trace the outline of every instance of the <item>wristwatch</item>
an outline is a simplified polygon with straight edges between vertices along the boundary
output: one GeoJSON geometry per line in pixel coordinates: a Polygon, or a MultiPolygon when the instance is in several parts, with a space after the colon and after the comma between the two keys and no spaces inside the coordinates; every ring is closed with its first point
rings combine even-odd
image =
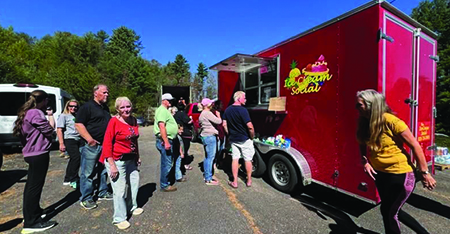
{"type": "Polygon", "coordinates": [[[429,171],[427,170],[425,171],[420,171],[421,174],[425,175],[429,174],[429,171]]]}

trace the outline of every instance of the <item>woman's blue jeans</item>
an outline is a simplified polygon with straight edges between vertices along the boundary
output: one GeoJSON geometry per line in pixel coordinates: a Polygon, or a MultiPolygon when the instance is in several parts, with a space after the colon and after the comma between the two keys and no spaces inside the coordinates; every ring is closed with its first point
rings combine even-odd
{"type": "Polygon", "coordinates": [[[212,179],[212,168],[214,159],[216,154],[217,146],[217,140],[216,136],[212,135],[214,136],[206,136],[202,137],[202,140],[205,150],[206,157],[203,163],[204,171],[204,175],[205,181],[211,181],[212,179]]]}
{"type": "MultiPolygon", "coordinates": [[[[123,221],[127,220],[127,214],[132,213],[133,210],[137,208],[137,195],[139,187],[139,173],[136,161],[134,160],[120,161],[114,161],[118,171],[118,176],[113,180],[111,180],[111,185],[113,190],[114,210],[114,214],[113,223],[119,223],[123,221]]],[[[110,176],[111,168],[110,164],[105,158],[105,166],[108,173],[110,176]]]]}

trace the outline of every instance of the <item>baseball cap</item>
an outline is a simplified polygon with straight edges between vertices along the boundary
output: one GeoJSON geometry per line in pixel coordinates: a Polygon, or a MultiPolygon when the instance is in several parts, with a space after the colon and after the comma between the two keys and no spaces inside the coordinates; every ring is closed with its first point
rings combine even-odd
{"type": "Polygon", "coordinates": [[[172,95],[170,93],[166,93],[162,95],[162,99],[160,100],[170,100],[174,99],[172,95]]]}
{"type": "Polygon", "coordinates": [[[204,106],[208,106],[212,104],[213,102],[214,104],[214,101],[208,98],[204,98],[201,102],[202,105],[204,106]]]}

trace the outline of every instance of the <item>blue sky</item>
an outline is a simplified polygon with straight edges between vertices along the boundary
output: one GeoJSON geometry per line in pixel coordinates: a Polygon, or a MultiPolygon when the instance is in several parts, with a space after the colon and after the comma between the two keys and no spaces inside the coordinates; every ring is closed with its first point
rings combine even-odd
{"type": "MultiPolygon", "coordinates": [[[[113,29],[123,25],[132,29],[140,36],[143,46],[142,56],[147,59],[156,59],[162,64],[173,61],[177,54],[181,54],[187,59],[191,66],[191,71],[195,73],[198,62],[202,62],[210,66],[236,53],[253,54],[353,9],[368,2],[368,0],[346,0],[342,1],[332,0],[291,0],[281,1],[253,0],[227,1],[205,0],[176,0],[172,1],[150,0],[78,0],[74,1],[48,0],[31,1],[19,0],[0,0],[0,26],[5,27],[11,26],[18,32],[24,32],[32,36],[41,37],[48,34],[52,34],[56,31],[67,31],[78,35],[82,35],[89,31],[94,32],[105,30],[110,36],[113,29]]],[[[418,6],[420,0],[394,0],[393,5],[409,15],[414,7],[418,6]]]]}

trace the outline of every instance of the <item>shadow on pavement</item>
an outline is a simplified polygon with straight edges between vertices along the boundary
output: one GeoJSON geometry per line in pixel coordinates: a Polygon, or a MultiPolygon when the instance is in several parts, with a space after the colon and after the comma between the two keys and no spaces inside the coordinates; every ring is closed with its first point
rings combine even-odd
{"type": "Polygon", "coordinates": [[[138,207],[142,207],[148,202],[149,198],[153,196],[153,192],[156,191],[156,183],[147,183],[139,188],[137,198],[138,207]]]}
{"type": "Polygon", "coordinates": [[[21,224],[21,223],[23,219],[21,218],[17,218],[12,220],[11,220],[3,224],[0,224],[0,232],[6,231],[11,229],[15,227],[20,224],[21,224]]]}
{"type": "MultiPolygon", "coordinates": [[[[312,211],[316,212],[318,216],[326,220],[328,216],[333,219],[337,224],[330,224],[330,233],[365,233],[369,234],[377,232],[365,229],[355,224],[348,214],[358,217],[369,210],[375,207],[376,205],[365,202],[342,193],[316,184],[311,184],[291,196],[301,202],[305,207],[312,211]]],[[[431,211],[448,218],[450,215],[450,208],[439,203],[418,195],[412,194],[407,202],[411,205],[421,209],[431,211]]],[[[406,212],[401,209],[397,219],[416,233],[429,233],[418,221],[406,212]]],[[[383,223],[382,218],[378,222],[383,223]]]]}
{"type": "Polygon", "coordinates": [[[407,201],[407,203],[419,209],[425,210],[431,212],[432,212],[445,218],[450,219],[450,207],[443,204],[422,196],[416,194],[412,194],[407,201]]]}
{"type": "Polygon", "coordinates": [[[400,210],[398,216],[399,221],[403,223],[403,224],[407,226],[416,233],[421,234],[429,234],[429,232],[414,218],[406,212],[402,210],[400,210]]]}
{"type": "Polygon", "coordinates": [[[63,198],[57,202],[44,209],[43,213],[46,214],[45,220],[49,220],[51,219],[64,210],[70,206],[78,201],[81,195],[80,191],[78,189],[69,193],[63,198]]]}
{"type": "MultiPolygon", "coordinates": [[[[300,195],[293,195],[293,198],[297,200],[303,204],[307,209],[316,213],[321,219],[327,220],[327,217],[332,218],[335,222],[335,224],[330,224],[330,233],[355,233],[374,234],[379,233],[364,228],[359,226],[344,212],[339,208],[334,207],[320,200],[305,194],[300,195]]],[[[355,204],[348,204],[346,205],[354,208],[358,206],[355,204]]],[[[333,195],[328,194],[329,199],[335,196],[333,195]]]]}
{"type": "Polygon", "coordinates": [[[8,171],[0,171],[0,193],[4,192],[16,183],[19,182],[25,182],[20,180],[27,175],[27,170],[10,170],[8,171]]]}

